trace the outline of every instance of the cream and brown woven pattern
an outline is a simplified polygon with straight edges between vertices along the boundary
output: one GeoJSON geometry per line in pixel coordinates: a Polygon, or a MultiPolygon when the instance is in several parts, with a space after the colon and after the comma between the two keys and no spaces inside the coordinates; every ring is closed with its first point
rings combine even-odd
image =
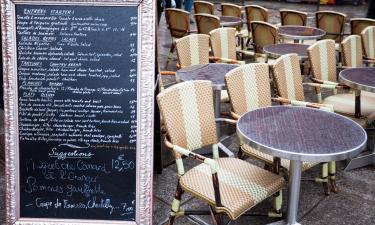
{"type": "MultiPolygon", "coordinates": [[[[250,155],[250,156],[263,161],[268,164],[271,165],[273,164],[273,156],[262,152],[251,147],[249,145],[243,144],[241,147],[242,150],[245,154],[250,155]]],[[[312,162],[302,162],[302,171],[305,171],[319,164],[320,163],[312,162]]],[[[285,159],[281,159],[281,167],[282,167],[288,171],[289,171],[290,167],[290,160],[285,159]]]]}
{"type": "Polygon", "coordinates": [[[199,35],[200,34],[209,34],[209,32],[215,29],[220,27],[220,18],[216,16],[208,14],[201,13],[199,14],[194,14],[196,22],[199,35]]]}
{"type": "Polygon", "coordinates": [[[157,96],[159,107],[164,120],[165,127],[172,143],[174,144],[192,151],[201,147],[217,143],[216,129],[214,113],[213,98],[213,92],[211,82],[207,81],[190,81],[186,82],[180,83],[166,89],[157,96]]]}
{"type": "Polygon", "coordinates": [[[325,39],[331,39],[336,41],[337,42],[341,42],[342,38],[342,34],[344,30],[345,22],[346,15],[344,14],[332,11],[318,11],[320,12],[316,12],[316,27],[322,29],[328,33],[322,38],[325,39]]]}
{"type": "Polygon", "coordinates": [[[360,35],[363,30],[369,26],[375,26],[375,21],[374,19],[364,18],[353,18],[351,19],[350,20],[351,34],[358,35],[360,35]]]}
{"type": "Polygon", "coordinates": [[[178,9],[169,8],[165,9],[165,15],[166,19],[172,38],[180,38],[185,36],[188,35],[190,30],[189,13],[183,10],[179,9],[178,9]]]}
{"type": "Polygon", "coordinates": [[[241,7],[237,5],[228,3],[222,3],[221,6],[222,12],[222,16],[231,16],[239,18],[241,18],[241,7]]]}
{"type": "Polygon", "coordinates": [[[236,60],[236,37],[235,39],[236,29],[234,28],[219,28],[210,32],[210,39],[211,47],[213,54],[215,57],[224,58],[235,60],[236,60]]]}
{"type": "MultiPolygon", "coordinates": [[[[283,178],[239,159],[233,158],[222,158],[217,160],[219,166],[218,175],[222,203],[223,207],[217,208],[215,210],[225,212],[233,220],[237,219],[238,217],[263,200],[271,196],[284,187],[285,183],[283,178]]],[[[202,164],[187,172],[180,180],[183,189],[215,206],[215,200],[210,167],[204,164],[202,164]]]]}
{"type": "Polygon", "coordinates": [[[278,32],[277,28],[273,25],[266,22],[257,21],[253,21],[252,23],[251,21],[251,28],[253,41],[255,45],[255,52],[258,53],[263,53],[263,47],[267,45],[276,44],[278,40],[278,32]]]}
{"type": "Polygon", "coordinates": [[[307,51],[310,63],[313,73],[314,77],[321,80],[336,82],[337,81],[336,74],[336,61],[335,42],[332,40],[321,40],[310,46],[307,51]]]}
{"type": "Polygon", "coordinates": [[[214,15],[214,4],[210,3],[212,2],[200,1],[193,1],[194,9],[195,14],[202,13],[204,13],[214,15]]]}
{"type": "Polygon", "coordinates": [[[209,63],[209,36],[202,34],[192,34],[179,39],[176,42],[176,48],[179,64],[183,67],[201,64],[205,64],[209,63]]]}
{"type": "Polygon", "coordinates": [[[361,34],[362,38],[363,47],[365,56],[371,58],[375,58],[375,26],[371,26],[364,29],[361,34]]]}
{"type": "Polygon", "coordinates": [[[344,66],[353,67],[362,67],[363,63],[362,56],[363,58],[361,39],[362,38],[358,35],[350,35],[343,40],[341,44],[343,63],[344,66]]]}
{"type": "Polygon", "coordinates": [[[241,66],[231,71],[225,75],[225,81],[233,111],[237,114],[241,115],[251,110],[254,110],[261,107],[271,106],[271,93],[269,79],[269,69],[268,64],[262,63],[254,63],[241,66]]]}
{"type": "Polygon", "coordinates": [[[257,5],[247,5],[246,7],[245,5],[246,18],[247,28],[250,33],[251,31],[251,22],[254,21],[259,21],[268,22],[268,9],[265,8],[257,5]]]}
{"type": "Polygon", "coordinates": [[[300,67],[299,59],[297,54],[288,54],[280,57],[275,61],[272,67],[272,73],[275,78],[275,81],[278,93],[279,96],[285,98],[292,100],[305,101],[304,93],[302,83],[302,79],[300,67]]]}
{"type": "Polygon", "coordinates": [[[306,26],[307,18],[307,13],[294,10],[290,10],[284,9],[279,11],[281,12],[280,13],[281,25],[291,25],[306,26]]]}

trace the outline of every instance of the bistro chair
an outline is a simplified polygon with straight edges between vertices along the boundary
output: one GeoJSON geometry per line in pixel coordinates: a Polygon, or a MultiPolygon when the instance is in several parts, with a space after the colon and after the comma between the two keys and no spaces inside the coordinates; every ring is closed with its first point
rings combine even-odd
{"type": "Polygon", "coordinates": [[[353,18],[349,20],[351,21],[350,22],[351,34],[360,35],[361,35],[361,33],[366,27],[371,26],[375,26],[375,21],[374,19],[364,18],[353,18]]]}
{"type": "Polygon", "coordinates": [[[375,63],[375,59],[371,60],[367,59],[364,59],[363,54],[363,50],[362,46],[361,37],[358,35],[350,35],[343,40],[341,44],[342,53],[342,57],[343,67],[363,67],[365,62],[365,65],[373,64],[375,63]]]}
{"type": "Polygon", "coordinates": [[[249,44],[252,38],[251,27],[251,22],[255,21],[259,21],[268,22],[268,9],[265,8],[257,5],[249,5],[245,6],[246,21],[248,33],[248,40],[246,44],[246,46],[249,46],[249,44]]]}
{"type": "Polygon", "coordinates": [[[214,15],[214,4],[210,2],[204,1],[193,1],[194,9],[195,14],[199,14],[203,13],[207,14],[214,15]]]}
{"type": "Polygon", "coordinates": [[[269,61],[268,60],[267,56],[263,53],[263,47],[267,45],[274,44],[278,43],[278,31],[277,27],[273,25],[266,22],[258,21],[252,21],[251,24],[252,37],[253,41],[255,55],[261,57],[256,57],[256,61],[259,61],[262,57],[265,62],[269,61]]]}
{"type": "MultiPolygon", "coordinates": [[[[164,120],[167,136],[164,143],[174,151],[176,161],[178,178],[168,224],[172,225],[177,217],[182,216],[207,214],[212,216],[215,224],[222,224],[221,217],[226,214],[231,220],[235,220],[254,206],[278,192],[285,186],[284,178],[246,162],[236,158],[219,158],[218,139],[216,135],[212,87],[210,81],[191,81],[178,84],[165,90],[157,96],[158,105],[164,120]],[[209,211],[200,211],[184,210],[180,207],[182,195],[185,191],[205,203],[209,206],[209,211]],[[212,146],[213,159],[208,158],[193,152],[205,146],[212,146]],[[199,161],[198,165],[189,170],[185,170],[182,156],[199,161]]],[[[236,122],[228,119],[220,119],[232,124],[236,122]]]]}
{"type": "Polygon", "coordinates": [[[293,10],[285,9],[281,9],[280,12],[281,25],[293,25],[302,26],[306,26],[308,14],[304,12],[293,10]]]}
{"type": "Polygon", "coordinates": [[[214,60],[217,62],[228,63],[245,64],[245,62],[243,61],[238,61],[237,59],[236,40],[236,29],[234,28],[217,28],[219,29],[212,30],[210,33],[210,42],[214,60]]]}
{"type": "Polygon", "coordinates": [[[344,93],[337,94],[337,89],[349,89],[348,87],[337,82],[335,48],[335,42],[332,40],[321,40],[314,44],[308,48],[308,55],[313,74],[311,78],[314,82],[315,89],[318,103],[333,105],[333,108],[335,112],[345,115],[359,124],[365,127],[375,119],[375,98],[368,95],[363,91],[361,95],[361,110],[362,118],[354,118],[355,107],[355,94],[346,92],[344,93]],[[334,94],[322,99],[321,88],[325,88],[334,90],[334,94]]]}
{"type": "MultiPolygon", "coordinates": [[[[282,104],[291,104],[291,105],[308,107],[317,108],[328,111],[332,111],[332,106],[314,103],[306,102],[304,94],[299,58],[297,54],[287,54],[278,58],[275,62],[271,67],[272,74],[274,79],[276,88],[277,96],[274,100],[282,104]]],[[[337,193],[338,191],[335,180],[336,170],[336,164],[334,161],[327,163],[322,163],[321,172],[321,176],[314,180],[323,184],[325,194],[329,194],[330,191],[337,193]]],[[[289,161],[285,162],[281,159],[281,164],[284,168],[283,164],[289,165],[289,161]]],[[[311,166],[317,165],[316,163],[309,163],[306,165],[311,166]]]]}
{"type": "Polygon", "coordinates": [[[220,18],[216,16],[208,14],[194,14],[197,26],[198,33],[201,34],[205,34],[209,35],[209,32],[215,29],[220,27],[220,18]]]}
{"type": "MultiPolygon", "coordinates": [[[[327,34],[321,39],[331,39],[335,41],[336,43],[340,43],[342,40],[344,30],[345,22],[346,15],[342,13],[331,11],[317,11],[315,15],[316,23],[316,27],[321,29],[327,32],[327,34]]],[[[339,46],[338,44],[337,47],[339,46]]]]}
{"type": "Polygon", "coordinates": [[[372,26],[365,28],[361,33],[363,47],[364,53],[364,58],[367,59],[371,60],[375,60],[375,26],[372,26]]]}
{"type": "Polygon", "coordinates": [[[178,59],[178,67],[181,68],[201,64],[205,64],[209,63],[209,36],[204,34],[191,34],[187,36],[180,39],[176,41],[176,48],[178,59]]]}
{"type": "Polygon", "coordinates": [[[242,7],[234,4],[228,3],[221,3],[222,16],[230,16],[234,17],[241,18],[241,13],[242,7]]]}
{"type": "Polygon", "coordinates": [[[189,12],[179,9],[168,8],[166,9],[165,10],[165,15],[168,26],[172,39],[172,41],[165,67],[166,70],[167,68],[169,63],[172,59],[174,50],[175,50],[175,41],[185,36],[190,34],[190,27],[189,16],[190,16],[189,12]]]}

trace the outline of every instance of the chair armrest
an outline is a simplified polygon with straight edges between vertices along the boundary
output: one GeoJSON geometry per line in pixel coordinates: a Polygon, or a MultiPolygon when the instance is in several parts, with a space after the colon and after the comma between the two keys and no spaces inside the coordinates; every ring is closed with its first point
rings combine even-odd
{"type": "Polygon", "coordinates": [[[375,61],[375,58],[369,57],[363,57],[364,61],[365,60],[375,61]]]}
{"type": "Polygon", "coordinates": [[[160,75],[176,75],[176,72],[174,71],[160,71],[160,73],[159,71],[160,75]]]}
{"type": "Polygon", "coordinates": [[[234,120],[238,120],[241,116],[238,114],[232,111],[230,111],[230,113],[232,117],[234,120]]]}
{"type": "Polygon", "coordinates": [[[215,62],[220,61],[224,63],[235,64],[245,64],[245,61],[233,60],[234,59],[225,58],[210,56],[209,59],[214,61],[215,62]]]}
{"type": "Polygon", "coordinates": [[[338,89],[343,86],[333,85],[335,84],[316,83],[303,83],[303,85],[306,85],[319,88],[335,89],[338,89]]]}
{"type": "Polygon", "coordinates": [[[226,118],[215,118],[215,122],[217,123],[220,122],[224,122],[234,125],[238,124],[237,123],[237,121],[235,120],[230,119],[226,118]]]}
{"type": "Polygon", "coordinates": [[[279,97],[275,98],[272,98],[273,101],[279,102],[283,104],[290,104],[293,106],[300,106],[314,108],[323,110],[333,112],[333,106],[328,104],[322,104],[309,102],[293,100],[288,99],[279,97]]]}

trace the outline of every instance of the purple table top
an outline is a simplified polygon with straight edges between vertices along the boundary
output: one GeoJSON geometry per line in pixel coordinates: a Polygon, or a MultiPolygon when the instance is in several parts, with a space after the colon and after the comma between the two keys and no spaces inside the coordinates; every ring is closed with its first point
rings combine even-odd
{"type": "Polygon", "coordinates": [[[366,146],[367,136],[363,128],[351,120],[337,114],[315,109],[304,107],[282,106],[275,106],[258,109],[244,114],[239,120],[237,126],[237,133],[242,142],[247,144],[261,151],[271,155],[292,160],[323,162],[341,160],[356,156],[366,146]]]}
{"type": "Polygon", "coordinates": [[[220,16],[220,22],[221,26],[235,26],[240,25],[244,22],[239,18],[231,16],[220,16]]]}
{"type": "Polygon", "coordinates": [[[339,78],[341,82],[355,89],[357,89],[371,92],[375,92],[375,68],[373,67],[366,67],[362,68],[351,68],[343,70],[339,73],[339,78]]]}
{"type": "Polygon", "coordinates": [[[309,46],[310,45],[299,44],[295,44],[281,43],[283,44],[278,44],[268,45],[263,48],[264,51],[267,55],[268,53],[270,57],[277,58],[283,55],[292,53],[296,53],[300,58],[300,59],[304,60],[308,58],[307,53],[307,49],[309,46]]]}
{"type": "Polygon", "coordinates": [[[287,26],[279,26],[278,31],[279,35],[285,38],[295,39],[302,40],[307,40],[318,39],[324,36],[326,33],[325,31],[317,28],[304,26],[297,26],[289,25],[287,26]]]}
{"type": "Polygon", "coordinates": [[[225,85],[224,76],[231,70],[239,66],[235,64],[212,63],[208,63],[210,64],[206,64],[196,65],[192,66],[183,68],[177,71],[176,74],[177,79],[181,81],[200,80],[207,80],[211,81],[215,90],[221,90],[225,89],[225,85]]]}

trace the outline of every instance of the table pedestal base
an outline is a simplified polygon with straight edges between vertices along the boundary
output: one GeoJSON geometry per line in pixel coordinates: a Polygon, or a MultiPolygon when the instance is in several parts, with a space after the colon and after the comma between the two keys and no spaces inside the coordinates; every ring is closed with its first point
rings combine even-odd
{"type": "Polygon", "coordinates": [[[354,158],[349,162],[345,169],[345,171],[347,171],[358,168],[363,167],[369,165],[375,165],[375,152],[372,152],[372,153],[365,155],[354,158]]]}

